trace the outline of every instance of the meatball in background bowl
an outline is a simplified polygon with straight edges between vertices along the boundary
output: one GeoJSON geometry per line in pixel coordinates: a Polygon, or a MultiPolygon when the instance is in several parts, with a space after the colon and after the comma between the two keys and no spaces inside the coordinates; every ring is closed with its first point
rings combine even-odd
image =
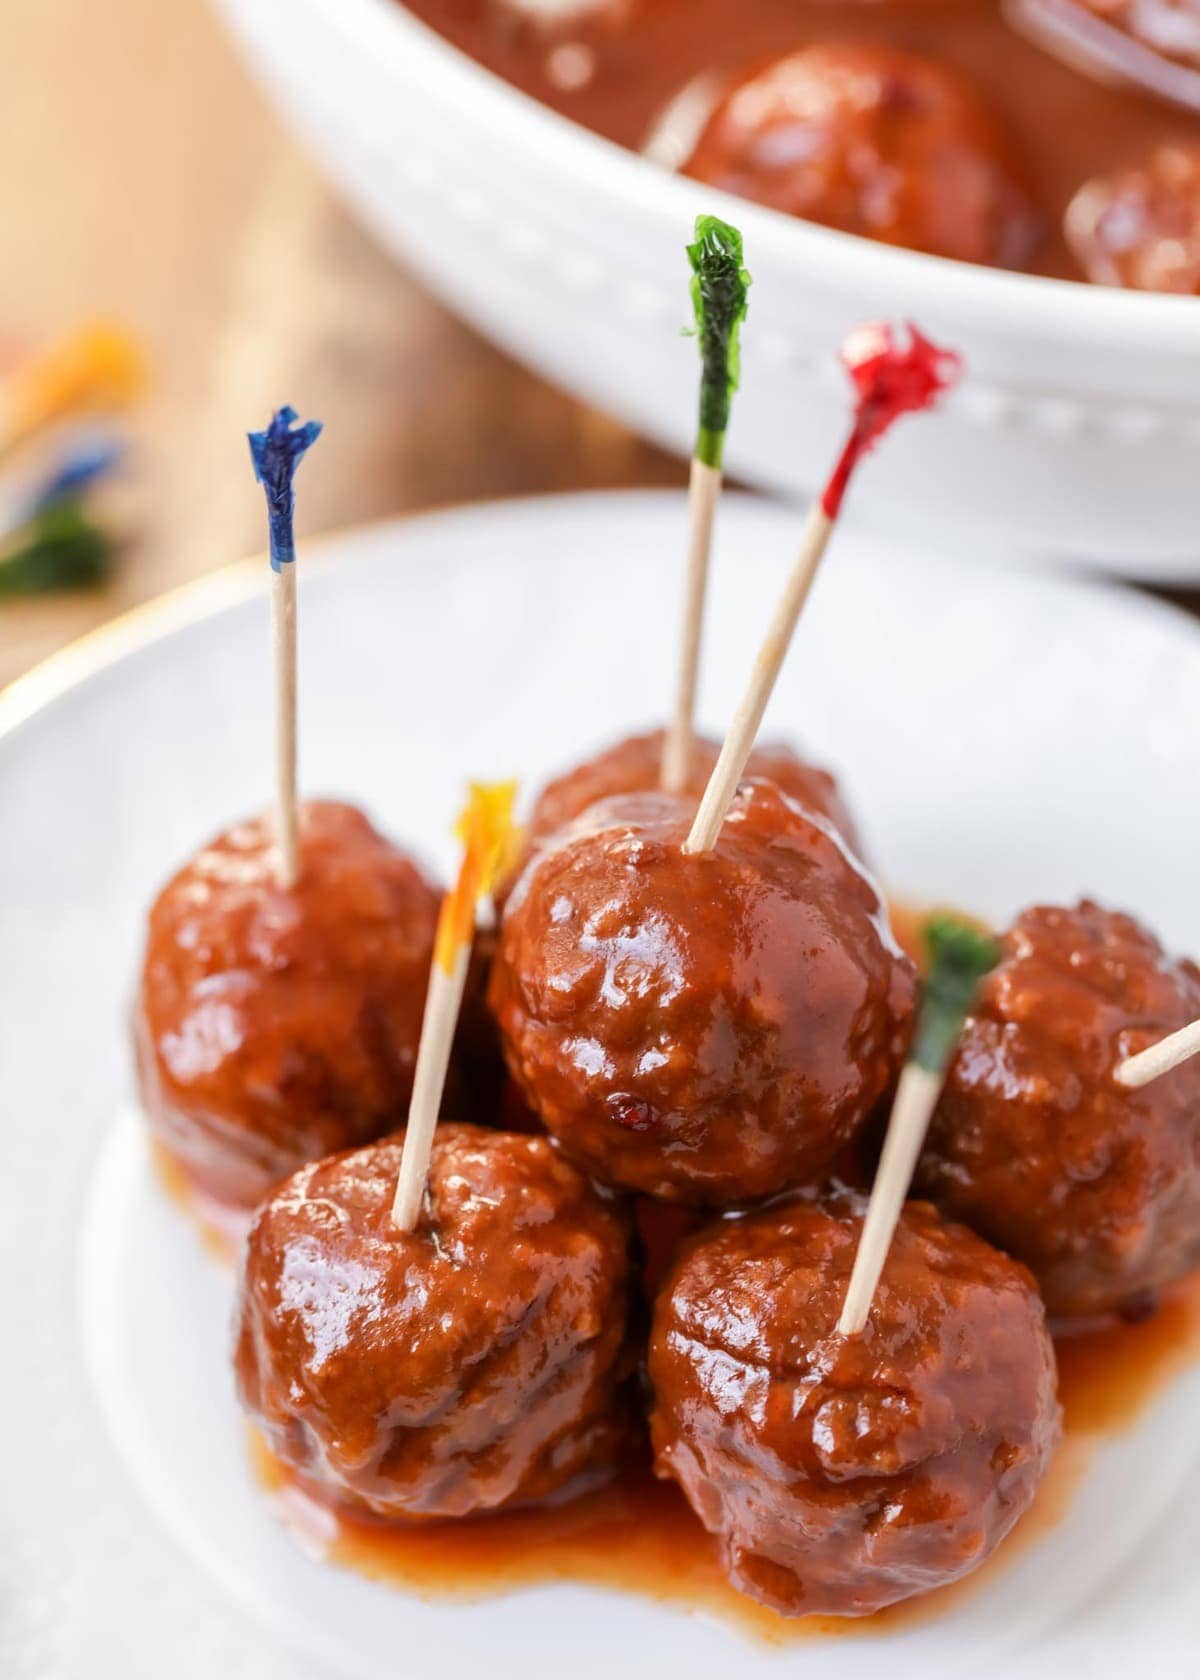
{"type": "Polygon", "coordinates": [[[1136,575],[1183,579],[1200,575],[1192,528],[1197,427],[1191,366],[1183,354],[1197,306],[1193,299],[1139,294],[996,271],[898,249],[799,221],[667,172],[557,116],[481,69],[389,0],[218,0],[249,60],[293,127],[379,239],[472,324],[546,377],[683,454],[694,430],[695,347],[679,334],[688,312],[682,247],[698,211],[720,212],[742,227],[755,284],[744,348],[744,380],[726,454],[729,469],[750,484],[788,494],[810,493],[825,476],[848,398],[833,352],[847,330],[863,318],[908,317],[966,354],[968,377],[944,409],[888,441],[851,507],[858,518],[972,555],[1016,552],[1111,566],[1136,575]]]}

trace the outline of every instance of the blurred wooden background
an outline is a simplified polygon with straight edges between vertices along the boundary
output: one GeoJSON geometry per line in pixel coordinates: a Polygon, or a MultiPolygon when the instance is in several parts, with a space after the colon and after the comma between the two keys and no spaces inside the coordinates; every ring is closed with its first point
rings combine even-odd
{"type": "Polygon", "coordinates": [[[138,417],[126,492],[133,540],[107,590],[0,606],[0,684],[111,614],[263,544],[262,501],[247,466],[244,432],[283,400],[327,422],[320,471],[304,481],[300,526],[309,533],[392,512],[481,497],[578,487],[683,482],[681,466],[521,370],[444,312],[382,254],[342,209],[250,84],[205,0],[4,0],[3,51],[0,55],[0,205],[7,234],[0,284],[0,340],[48,338],[94,313],[117,315],[143,337],[154,363],[154,390],[138,417]]]}

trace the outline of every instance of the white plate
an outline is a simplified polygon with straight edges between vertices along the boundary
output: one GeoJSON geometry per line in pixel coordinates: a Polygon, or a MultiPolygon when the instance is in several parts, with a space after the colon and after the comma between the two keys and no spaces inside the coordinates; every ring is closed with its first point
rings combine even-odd
{"type": "MultiPolygon", "coordinates": [[[[929,1674],[1118,1675],[1148,1664],[1166,1678],[1190,1674],[1198,1628],[1192,1575],[1200,1541],[1200,1371],[1179,1378],[1131,1432],[1104,1443],[1066,1518],[944,1618],[900,1632],[764,1649],[729,1628],[640,1600],[576,1587],[542,1588],[471,1606],[425,1603],[307,1559],[277,1526],[250,1477],[226,1359],[229,1285],[149,1176],[140,1131],[129,1117],[125,1018],[148,900],[163,876],[207,834],[263,801],[271,758],[263,575],[241,568],[47,667],[0,699],[0,1109],[7,1123],[0,1186],[0,1254],[5,1276],[0,1435],[7,1448],[0,1514],[0,1672],[6,1680],[297,1675],[282,1641],[342,1675],[528,1676],[568,1667],[575,1680],[672,1663],[694,1680],[790,1673],[864,1680],[885,1656],[897,1678],[929,1674]],[[128,1491],[130,1477],[181,1550],[166,1546],[128,1491]]],[[[795,733],[841,769],[886,879],[901,894],[959,902],[1000,918],[1031,899],[1092,892],[1136,910],[1183,948],[1200,949],[1200,898],[1195,891],[1200,634],[1171,610],[1107,586],[951,565],[845,540],[833,550],[772,707],[771,728],[795,733]]],[[[669,495],[623,495],[509,503],[359,531],[302,558],[302,776],[306,788],[360,798],[388,829],[448,865],[450,820],[466,775],[518,771],[531,783],[593,742],[661,714],[669,697],[683,504],[669,495]]],[[[720,729],[796,537],[796,517],[764,504],[731,500],[722,515],[702,712],[720,729]]]]}

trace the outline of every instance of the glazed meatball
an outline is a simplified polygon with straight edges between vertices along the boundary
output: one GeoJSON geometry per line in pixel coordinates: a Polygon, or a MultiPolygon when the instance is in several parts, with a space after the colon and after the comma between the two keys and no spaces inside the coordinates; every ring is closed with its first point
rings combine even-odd
{"type": "Polygon", "coordinates": [[[695,801],[650,793],[602,802],[547,840],[527,864],[506,905],[489,991],[512,1074],[564,1153],[602,1180],[669,1200],[721,1205],[768,1195],[809,1178],[851,1138],[888,1087],[904,1053],[914,1004],[915,970],[894,942],[877,889],[830,825],[792,802],[770,782],[748,780],[740,788],[712,853],[684,855],[695,801]]]}
{"type": "Polygon", "coordinates": [[[1066,211],[1064,227],[1068,243],[1089,280],[1102,284],[1140,290],[1187,294],[1200,294],[1200,146],[1172,145],[1158,148],[1145,165],[1087,182],[1074,197],[1066,211]]]}
{"type": "Polygon", "coordinates": [[[1038,220],[1015,146],[981,96],[946,66],[889,47],[864,44],[815,44],[758,68],[724,91],[683,170],[697,179],[796,216],[895,245],[981,264],[1019,268],[1030,258],[1038,235],[1038,220]]]}
{"type": "MultiPolygon", "coordinates": [[[[623,739],[591,759],[548,783],[536,802],[529,825],[531,839],[541,838],[576,818],[598,800],[658,789],[665,732],[660,730],[623,739]]],[[[861,849],[853,821],[832,774],[801,759],[793,750],[781,744],[763,744],[751,753],[746,774],[774,782],[786,795],[827,818],[856,851],[861,849]]],[[[699,801],[720,753],[720,743],[699,736],[694,743],[688,793],[699,801]]]]}
{"type": "Polygon", "coordinates": [[[413,1233],[398,1232],[390,1216],[403,1139],[391,1139],[301,1168],[262,1205],[251,1228],[239,1287],[236,1368],[241,1400],[276,1455],[325,1501],[350,1512],[398,1521],[445,1519],[563,1498],[607,1478],[628,1442],[626,1305],[628,1235],[624,1218],[541,1138],[443,1124],[435,1138],[425,1209],[413,1233]]]}
{"type": "Polygon", "coordinates": [[[308,803],[301,814],[299,880],[288,890],[278,884],[272,822],[266,817],[243,823],[212,841],[169,882],[153,905],[134,1021],[141,1100],[155,1137],[195,1183],[221,1201],[249,1208],[279,1179],[307,1160],[377,1137],[404,1119],[411,1087],[439,901],[438,892],[409,858],[384,840],[359,811],[340,803],[308,803]]]}
{"type": "Polygon", "coordinates": [[[1031,1267],[1054,1317],[1078,1318],[1143,1307],[1146,1295],[1200,1263],[1200,1061],[1191,1061],[1139,1091],[1118,1087],[1112,1076],[1117,1063],[1200,1015],[1200,969],[1168,958],[1155,938],[1130,918],[1085,901],[1073,909],[1039,907],[1024,912],[1003,939],[1004,959],[985,981],[961,1037],[919,1166],[917,1179],[924,1193],[1031,1267]]]}
{"type": "Polygon", "coordinates": [[[1041,1301],[1027,1271],[924,1203],[908,1203],[896,1232],[866,1329],[860,1338],[842,1338],[835,1329],[856,1250],[866,1199],[846,1191],[822,1201],[808,1198],[712,1227],[691,1240],[669,1274],[656,1305],[649,1355],[656,1471],[677,1481],[705,1526],[720,1538],[725,1566],[736,1587],[785,1615],[862,1615],[957,1579],[982,1563],[1029,1505],[1060,1434],[1055,1362],[1041,1301]]]}
{"type": "Polygon", "coordinates": [[[537,69],[550,92],[566,98],[585,89],[610,66],[613,53],[620,54],[622,41],[646,0],[483,0],[481,8],[478,0],[475,7],[485,15],[477,20],[487,47],[514,56],[520,69],[537,69]]]}

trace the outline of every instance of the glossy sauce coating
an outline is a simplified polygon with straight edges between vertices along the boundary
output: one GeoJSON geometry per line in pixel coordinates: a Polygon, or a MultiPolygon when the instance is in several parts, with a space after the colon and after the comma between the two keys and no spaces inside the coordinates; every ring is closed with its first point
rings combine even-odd
{"type": "Polygon", "coordinates": [[[1134,289],[1195,295],[1200,291],[1200,146],[1162,146],[1142,164],[1086,183],[1069,206],[1066,219],[1067,236],[1084,271],[1096,282],[1134,289]]]}
{"type": "Polygon", "coordinates": [[[651,1427],[658,1471],[678,1481],[700,1519],[720,1539],[727,1571],[740,1589],[785,1615],[862,1615],[962,1577],[986,1558],[1032,1501],[1060,1434],[1054,1355],[1040,1298],[1026,1270],[923,1204],[907,1204],[863,1336],[846,1339],[834,1330],[852,1265],[865,1200],[846,1192],[826,1199],[807,1198],[710,1227],[687,1244],[664,1284],[655,1314],[648,1367],[654,1398],[651,1427]]]}
{"type": "Polygon", "coordinates": [[[459,1517],[567,1496],[608,1478],[630,1446],[627,1221],[542,1139],[444,1123],[436,1134],[425,1210],[413,1233],[397,1232],[390,1215],[402,1144],[392,1139],[300,1169],[261,1207],[250,1230],[239,1287],[236,1367],[241,1400],[276,1455],[332,1504],[362,1515],[403,1522],[459,1517]]]}
{"type": "Polygon", "coordinates": [[[1200,1015],[1200,968],[1167,957],[1155,937],[1129,917],[1084,900],[1076,908],[1036,907],[1023,913],[1003,938],[1004,958],[985,983],[959,1043],[917,1173],[920,1187],[947,1210],[1026,1263],[1037,1277],[1051,1314],[1066,1318],[1095,1316],[1144,1304],[1145,1296],[1200,1263],[1200,1062],[1194,1060],[1136,1092],[1115,1085],[1112,1071],[1122,1059],[1200,1015]]]}
{"type": "MultiPolygon", "coordinates": [[[[538,840],[564,826],[600,800],[659,789],[664,733],[661,729],[623,739],[547,784],[538,797],[529,821],[530,839],[538,840]]],[[[754,748],[747,765],[747,776],[773,781],[786,795],[828,819],[855,851],[861,850],[855,825],[832,774],[800,758],[792,749],[780,743],[765,743],[754,748]]],[[[719,756],[720,743],[702,735],[694,740],[690,775],[686,792],[698,802],[719,756]]]]}
{"type": "Polygon", "coordinates": [[[280,888],[270,818],[258,818],[232,828],[203,849],[167,884],[152,907],[134,1022],[141,1102],[157,1141],[207,1193],[222,1201],[250,1207],[288,1172],[309,1159],[374,1138],[403,1120],[409,1097],[440,895],[412,860],[377,834],[360,811],[343,804],[310,801],[301,810],[299,881],[293,889],[280,888]]]}
{"type": "MultiPolygon", "coordinates": [[[[471,1521],[404,1527],[350,1519],[309,1499],[289,1472],[254,1439],[251,1450],[259,1476],[281,1520],[296,1532],[308,1552],[403,1591],[447,1601],[477,1600],[528,1586],[570,1581],[616,1589],[723,1621],[762,1643],[775,1646],[846,1631],[845,1621],[821,1616],[785,1619],[734,1589],[722,1572],[717,1540],[702,1527],[674,1483],[655,1480],[638,1456],[607,1486],[563,1505],[520,1510],[471,1521]]],[[[1029,1510],[1005,1543],[976,1572],[952,1585],[895,1605],[853,1625],[855,1635],[890,1636],[930,1623],[988,1588],[1028,1546],[1043,1541],[1067,1513],[1098,1444],[1133,1425],[1169,1382],[1200,1359],[1200,1278],[1195,1274],[1168,1292],[1154,1316],[1134,1324],[1121,1322],[1061,1339],[1056,1347],[1065,1437],[1029,1510]]]]}
{"type": "Polygon", "coordinates": [[[1000,121],[966,80],[932,60],[882,45],[848,43],[813,45],[751,69],[726,86],[681,168],[700,181],[808,220],[898,246],[998,267],[1022,267],[1036,247],[1040,229],[1023,162],[1000,121]]]}
{"type": "Polygon", "coordinates": [[[506,904],[489,992],[512,1075],[563,1151],[599,1179],[666,1199],[717,1206],[762,1197],[807,1180],[853,1137],[896,1073],[906,1046],[914,1003],[915,970],[895,945],[877,889],[830,826],[791,802],[770,783],[750,780],[740,787],[712,854],[683,854],[695,802],[654,793],[599,803],[536,850],[506,904]]]}
{"type": "MultiPolygon", "coordinates": [[[[967,89],[1007,134],[1028,168],[1028,191],[1039,213],[1040,239],[1023,260],[1038,274],[1086,278],[1063,234],[1063,212],[1085,181],[1140,166],[1160,144],[1200,145],[1200,114],[1113,73],[1101,79],[1009,20],[1020,9],[1064,11],[1060,0],[862,0],[742,0],[733,22],[727,0],[611,0],[607,3],[536,7],[513,0],[406,0],[408,8],[477,60],[537,99],[626,147],[641,148],[685,89],[701,95],[701,109],[756,68],[815,45],[863,46],[917,56],[967,89]]],[[[1193,49],[1179,42],[1186,33],[1188,6],[1094,0],[1116,25],[1117,64],[1133,15],[1161,62],[1192,61],[1193,49]]],[[[1009,249],[998,260],[1014,261],[1009,249]]]]}

